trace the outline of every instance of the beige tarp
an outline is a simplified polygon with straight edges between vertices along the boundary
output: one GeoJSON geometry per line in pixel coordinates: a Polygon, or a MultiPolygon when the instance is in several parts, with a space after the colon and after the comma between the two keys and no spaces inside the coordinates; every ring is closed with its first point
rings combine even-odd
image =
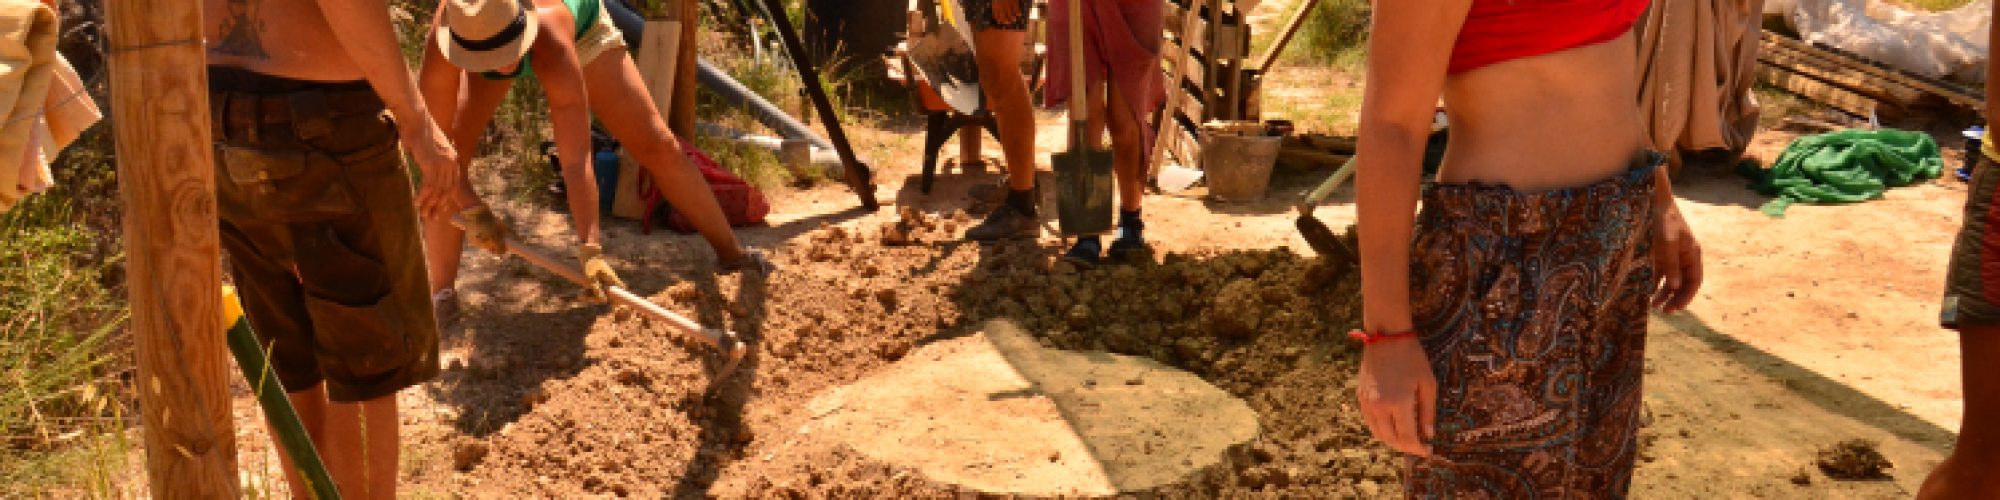
{"type": "Polygon", "coordinates": [[[1642,81],[1639,101],[1654,147],[1666,152],[1691,151],[1721,148],[1739,152],[1746,147],[1757,126],[1758,108],[1750,89],[1755,79],[1763,0],[1657,0],[1639,25],[1639,54],[1642,81]]]}

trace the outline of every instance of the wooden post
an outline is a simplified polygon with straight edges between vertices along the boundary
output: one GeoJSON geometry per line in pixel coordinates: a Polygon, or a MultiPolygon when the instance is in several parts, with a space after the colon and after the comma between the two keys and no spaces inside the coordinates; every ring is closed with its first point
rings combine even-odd
{"type": "MultiPolygon", "coordinates": [[[[676,58],[677,65],[673,74],[672,108],[668,117],[669,129],[678,135],[693,138],[695,133],[696,56],[698,17],[698,2],[694,0],[679,0],[680,37],[678,46],[679,54],[676,58]]],[[[782,11],[773,15],[785,15],[782,11]]]]}
{"type": "Polygon", "coordinates": [[[200,2],[111,0],[107,9],[112,108],[121,197],[124,206],[128,288],[147,472],[153,496],[161,498],[233,498],[240,497],[227,381],[230,365],[221,313],[219,242],[200,2]]]}

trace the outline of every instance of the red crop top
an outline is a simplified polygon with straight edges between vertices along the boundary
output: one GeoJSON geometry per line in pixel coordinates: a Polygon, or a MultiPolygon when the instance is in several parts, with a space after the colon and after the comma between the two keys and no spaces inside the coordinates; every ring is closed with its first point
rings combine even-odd
{"type": "Polygon", "coordinates": [[[1650,0],[1474,0],[1458,36],[1449,62],[1448,73],[1455,74],[1510,60],[1555,52],[1612,40],[1628,32],[1637,18],[1648,6],[1650,0]]]}

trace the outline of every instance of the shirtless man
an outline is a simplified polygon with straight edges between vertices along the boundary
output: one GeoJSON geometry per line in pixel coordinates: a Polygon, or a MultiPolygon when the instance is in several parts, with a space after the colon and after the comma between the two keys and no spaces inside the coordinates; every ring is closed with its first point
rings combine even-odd
{"type": "MultiPolygon", "coordinates": [[[[385,0],[203,0],[222,241],[250,320],[338,489],[348,498],[395,498],[399,443],[396,393],[437,374],[437,329],[428,297],[417,213],[448,214],[457,211],[452,196],[459,181],[454,151],[429,115],[401,53],[385,0]],[[422,190],[415,195],[397,143],[408,151],[423,171],[422,190]]],[[[304,498],[310,490],[290,465],[286,474],[296,496],[304,498]]]]}

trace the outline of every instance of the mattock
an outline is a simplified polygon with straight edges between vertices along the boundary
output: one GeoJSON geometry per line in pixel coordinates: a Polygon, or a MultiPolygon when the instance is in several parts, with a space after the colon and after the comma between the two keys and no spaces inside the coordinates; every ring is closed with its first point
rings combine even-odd
{"type": "MultiPolygon", "coordinates": [[[[734,332],[724,329],[705,328],[691,319],[666,309],[619,286],[605,286],[606,294],[612,303],[630,307],[647,316],[666,324],[669,328],[713,346],[719,350],[724,360],[723,366],[714,376],[711,381],[712,388],[733,373],[745,356],[747,350],[745,345],[734,332]]],[[[509,241],[506,245],[508,253],[580,285],[588,287],[595,286],[579,269],[534,249],[509,241]]]]}

